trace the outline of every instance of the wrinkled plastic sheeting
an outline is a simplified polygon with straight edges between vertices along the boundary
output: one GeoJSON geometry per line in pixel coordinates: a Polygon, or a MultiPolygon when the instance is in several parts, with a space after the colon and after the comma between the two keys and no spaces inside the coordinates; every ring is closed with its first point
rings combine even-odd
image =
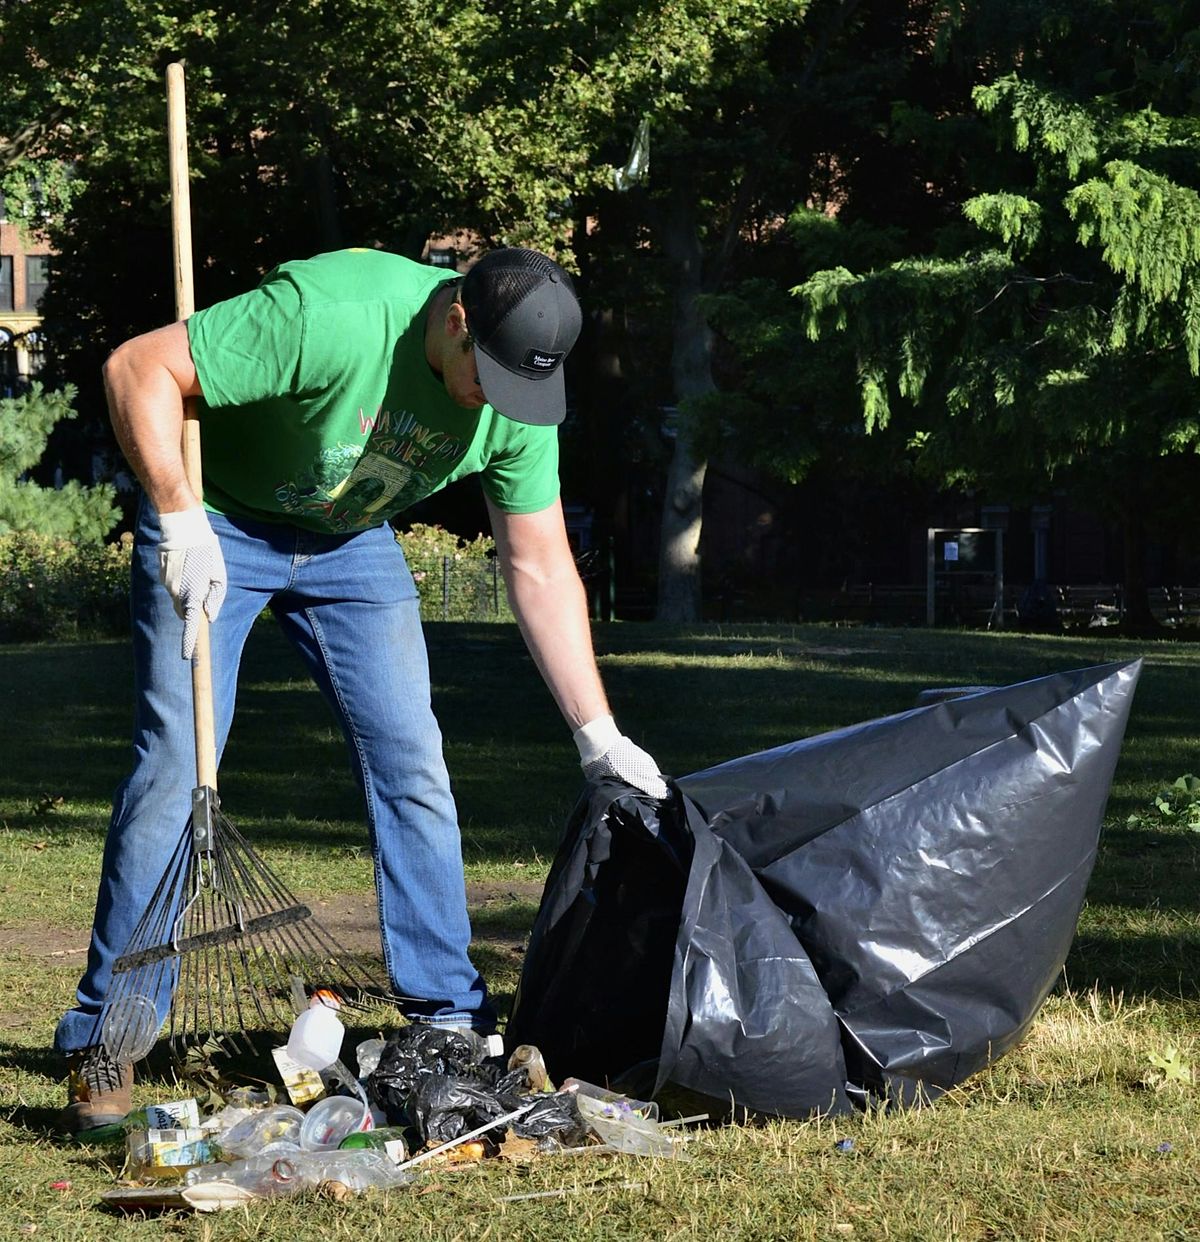
{"type": "Polygon", "coordinates": [[[547,883],[509,1028],[510,1039],[539,1045],[552,1075],[574,1074],[597,1082],[652,1081],[656,1094],[671,1084],[757,1112],[800,1117],[879,1100],[907,1103],[933,1098],[994,1060],[1023,1036],[1065,962],[1093,865],[1104,812],[1141,662],[1086,668],[939,703],[738,759],[678,780],[678,796],[660,806],[613,785],[594,785],[577,806],[547,883]]]}
{"type": "Polygon", "coordinates": [[[552,1078],[578,1077],[640,1095],[670,1068],[673,1082],[701,1092],[711,1079],[719,1105],[733,1097],[747,1107],[801,1116],[816,1106],[844,1111],[850,1107],[841,1085],[845,1077],[837,1022],[818,979],[788,922],[734,850],[714,836],[682,798],[660,807],[617,783],[594,784],[575,809],[549,877],[531,939],[506,1042],[537,1042],[552,1078]]]}

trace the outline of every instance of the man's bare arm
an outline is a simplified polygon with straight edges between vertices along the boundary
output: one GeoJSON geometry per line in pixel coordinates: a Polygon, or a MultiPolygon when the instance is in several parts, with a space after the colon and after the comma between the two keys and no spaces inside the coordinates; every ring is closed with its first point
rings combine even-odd
{"type": "Polygon", "coordinates": [[[181,447],[184,398],[203,395],[191,356],[185,323],[179,322],[134,338],[117,347],[104,364],[103,375],[112,425],[121,449],[158,513],[172,513],[191,508],[201,503],[188,484],[184,472],[181,447]]]}

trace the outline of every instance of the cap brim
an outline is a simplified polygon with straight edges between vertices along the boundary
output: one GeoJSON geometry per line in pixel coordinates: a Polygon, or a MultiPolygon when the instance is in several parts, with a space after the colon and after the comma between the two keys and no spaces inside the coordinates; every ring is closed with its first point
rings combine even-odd
{"type": "Polygon", "coordinates": [[[561,365],[546,376],[528,377],[514,374],[492,359],[477,343],[475,351],[475,360],[481,388],[489,404],[498,412],[511,419],[526,424],[542,426],[560,424],[565,416],[565,384],[561,365]]]}

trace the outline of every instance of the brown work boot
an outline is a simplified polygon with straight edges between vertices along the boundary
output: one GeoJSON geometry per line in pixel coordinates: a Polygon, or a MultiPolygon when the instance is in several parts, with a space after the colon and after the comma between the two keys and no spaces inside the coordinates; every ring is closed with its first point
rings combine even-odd
{"type": "Polygon", "coordinates": [[[60,1115],[60,1128],[69,1133],[78,1133],[101,1126],[121,1122],[132,1109],[131,1090],[134,1068],[129,1064],[120,1064],[110,1058],[102,1047],[92,1047],[68,1055],[68,1104],[60,1115]]]}

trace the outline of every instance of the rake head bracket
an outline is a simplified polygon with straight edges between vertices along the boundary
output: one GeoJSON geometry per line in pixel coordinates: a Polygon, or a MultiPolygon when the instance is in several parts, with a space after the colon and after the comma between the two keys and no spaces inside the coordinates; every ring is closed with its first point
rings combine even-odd
{"type": "Polygon", "coordinates": [[[192,837],[192,848],[195,853],[211,853],[214,841],[213,832],[214,816],[220,804],[219,797],[215,789],[206,785],[194,788],[192,792],[192,813],[191,817],[192,837]]]}

